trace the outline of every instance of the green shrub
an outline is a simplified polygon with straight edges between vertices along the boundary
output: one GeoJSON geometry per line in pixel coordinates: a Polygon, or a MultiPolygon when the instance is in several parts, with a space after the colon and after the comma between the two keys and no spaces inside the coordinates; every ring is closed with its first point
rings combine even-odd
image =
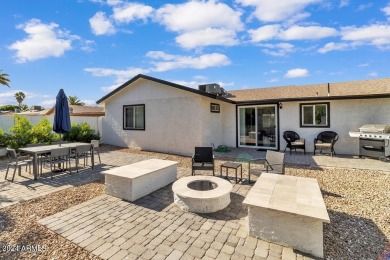
{"type": "Polygon", "coordinates": [[[7,133],[3,133],[5,132],[1,129],[0,130],[0,147],[7,147],[8,145],[9,138],[10,138],[8,134],[7,133]]]}
{"type": "Polygon", "coordinates": [[[91,129],[89,124],[87,123],[83,123],[79,124],[75,123],[72,123],[71,131],[63,135],[63,139],[66,141],[79,142],[84,142],[88,143],[92,140],[99,140],[100,138],[100,134],[93,129],[91,129]]]}
{"type": "Polygon", "coordinates": [[[19,108],[19,106],[15,105],[3,105],[1,106],[0,107],[0,111],[16,111],[14,110],[19,108]]]}
{"type": "Polygon", "coordinates": [[[15,115],[15,124],[14,126],[10,128],[11,136],[10,141],[9,139],[9,144],[12,148],[16,149],[24,146],[32,141],[32,137],[31,132],[32,126],[28,119],[25,117],[17,115],[15,115]]]}
{"type": "Polygon", "coordinates": [[[44,118],[37,124],[32,127],[31,131],[31,135],[32,139],[31,138],[31,143],[48,143],[53,141],[54,140],[58,139],[52,131],[52,125],[48,119],[44,118]]]}

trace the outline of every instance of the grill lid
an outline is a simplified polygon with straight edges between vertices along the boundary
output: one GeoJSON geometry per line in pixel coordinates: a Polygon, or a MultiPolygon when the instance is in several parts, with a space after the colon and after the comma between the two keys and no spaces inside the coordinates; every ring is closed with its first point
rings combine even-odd
{"type": "Polygon", "coordinates": [[[390,133],[390,125],[384,125],[370,124],[366,124],[368,125],[364,125],[359,128],[359,131],[363,133],[390,133]]]}

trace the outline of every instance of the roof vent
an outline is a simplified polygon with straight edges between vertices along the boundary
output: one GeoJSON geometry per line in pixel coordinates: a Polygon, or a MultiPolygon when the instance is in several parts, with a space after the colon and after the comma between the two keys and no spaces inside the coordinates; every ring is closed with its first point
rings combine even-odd
{"type": "Polygon", "coordinates": [[[223,87],[222,89],[219,84],[215,83],[211,83],[213,84],[209,84],[199,85],[199,90],[204,92],[216,95],[220,95],[224,93],[223,87]]]}

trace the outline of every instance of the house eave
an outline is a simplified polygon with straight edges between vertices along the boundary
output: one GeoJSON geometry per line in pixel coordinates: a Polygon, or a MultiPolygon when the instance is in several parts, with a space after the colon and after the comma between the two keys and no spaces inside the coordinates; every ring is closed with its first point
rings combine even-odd
{"type": "Polygon", "coordinates": [[[390,98],[390,93],[386,94],[382,94],[364,95],[339,96],[328,96],[314,97],[292,98],[269,99],[263,100],[256,100],[240,101],[236,101],[237,106],[251,105],[266,104],[273,104],[281,102],[296,102],[315,101],[336,100],[341,100],[362,99],[371,99],[390,98]]]}
{"type": "Polygon", "coordinates": [[[133,83],[139,79],[144,79],[156,82],[161,84],[170,86],[175,88],[194,93],[199,95],[229,103],[234,104],[235,104],[235,102],[229,99],[223,97],[208,93],[195,89],[184,86],[171,82],[159,79],[141,74],[138,74],[138,75],[134,77],[117,88],[101,98],[95,102],[98,104],[104,103],[107,99],[111,97],[133,83]]]}

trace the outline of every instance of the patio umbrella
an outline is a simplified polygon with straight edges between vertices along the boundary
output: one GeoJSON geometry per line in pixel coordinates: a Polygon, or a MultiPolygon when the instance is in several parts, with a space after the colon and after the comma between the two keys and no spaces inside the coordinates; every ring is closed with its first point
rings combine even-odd
{"type": "MultiPolygon", "coordinates": [[[[53,131],[60,134],[60,142],[62,138],[62,136],[61,135],[66,132],[69,132],[71,129],[71,127],[69,109],[67,97],[63,89],[60,89],[60,90],[56,98],[55,111],[53,127],[53,131]]],[[[61,147],[61,142],[60,145],[61,147]]]]}

